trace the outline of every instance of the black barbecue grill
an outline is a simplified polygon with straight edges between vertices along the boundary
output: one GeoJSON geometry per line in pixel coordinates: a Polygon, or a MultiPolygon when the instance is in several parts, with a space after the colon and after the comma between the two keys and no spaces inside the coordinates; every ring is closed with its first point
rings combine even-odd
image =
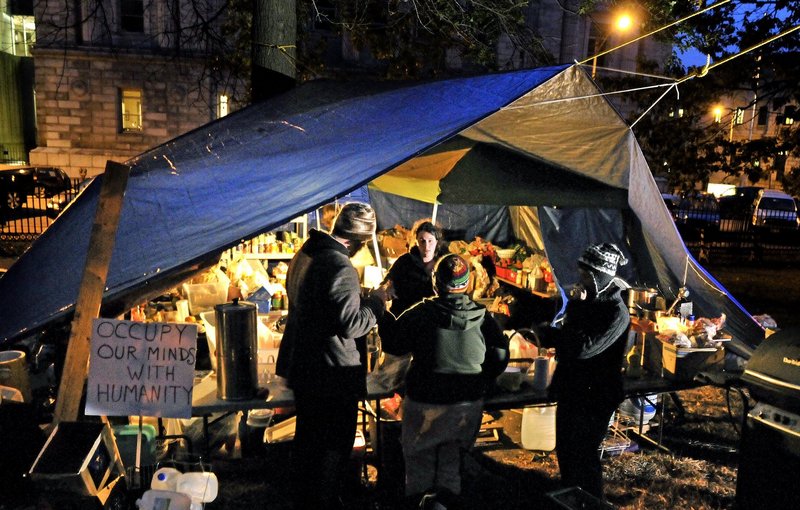
{"type": "Polygon", "coordinates": [[[740,509],[762,508],[773,510],[798,508],[799,497],[797,484],[800,473],[800,328],[779,331],[767,339],[754,351],[741,378],[743,384],[748,388],[754,404],[745,417],[742,433],[737,484],[737,504],[740,509]]]}

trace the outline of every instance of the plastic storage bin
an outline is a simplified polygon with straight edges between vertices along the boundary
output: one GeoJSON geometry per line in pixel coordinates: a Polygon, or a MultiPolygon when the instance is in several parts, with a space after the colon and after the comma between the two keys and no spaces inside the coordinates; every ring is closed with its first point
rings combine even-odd
{"type": "Polygon", "coordinates": [[[183,287],[187,297],[190,315],[198,315],[209,310],[213,311],[215,305],[222,304],[227,301],[228,289],[228,285],[222,281],[215,283],[189,284],[184,284],[183,287]]]}
{"type": "MultiPolygon", "coordinates": [[[[139,429],[138,425],[113,425],[113,430],[120,456],[124,467],[128,468],[136,465],[136,458],[137,438],[139,429]]],[[[145,423],[142,427],[142,440],[141,455],[139,466],[153,465],[156,461],[156,449],[155,445],[156,431],[155,426],[145,423]]]]}

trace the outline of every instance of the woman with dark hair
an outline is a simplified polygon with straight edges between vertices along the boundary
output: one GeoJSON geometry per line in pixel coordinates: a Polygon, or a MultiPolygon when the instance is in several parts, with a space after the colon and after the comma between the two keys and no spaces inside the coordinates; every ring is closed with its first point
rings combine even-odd
{"type": "Polygon", "coordinates": [[[420,220],[413,229],[413,233],[416,243],[408,252],[399,257],[391,267],[383,283],[391,282],[392,298],[391,312],[397,316],[424,298],[434,296],[434,291],[432,281],[432,273],[436,260],[447,251],[446,245],[441,242],[442,238],[441,230],[429,220],[420,220]]]}

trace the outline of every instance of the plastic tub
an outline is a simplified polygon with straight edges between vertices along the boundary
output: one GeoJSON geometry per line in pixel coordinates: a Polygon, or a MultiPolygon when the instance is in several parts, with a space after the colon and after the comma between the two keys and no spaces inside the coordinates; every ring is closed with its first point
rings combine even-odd
{"type": "Polygon", "coordinates": [[[213,311],[215,305],[223,304],[227,301],[228,289],[228,285],[222,281],[215,283],[189,284],[184,284],[183,287],[187,297],[190,315],[198,315],[209,310],[213,311]]]}

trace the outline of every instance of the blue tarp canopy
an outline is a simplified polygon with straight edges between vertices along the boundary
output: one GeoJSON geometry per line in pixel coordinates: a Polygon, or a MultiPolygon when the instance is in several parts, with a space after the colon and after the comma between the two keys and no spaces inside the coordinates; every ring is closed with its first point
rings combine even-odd
{"type": "MultiPolygon", "coordinates": [[[[155,148],[129,161],[131,170],[107,281],[102,314],[111,317],[160,293],[216,261],[222,251],[260,233],[265,232],[369,183],[382,192],[404,196],[409,188],[425,189],[429,201],[521,207],[537,206],[545,248],[561,284],[574,281],[574,258],[589,242],[614,241],[626,247],[635,262],[625,277],[657,286],[668,295],[683,283],[694,290],[695,303],[710,314],[726,312],[730,331],[741,340],[743,352],[763,338],[761,327],[689,256],[665,208],[633,134],[580,66],[553,67],[433,82],[382,90],[313,81],[274,99],[248,107],[155,148]]],[[[0,279],[0,343],[7,343],[69,317],[74,308],[85,263],[100,184],[97,178],[0,279]]]]}

